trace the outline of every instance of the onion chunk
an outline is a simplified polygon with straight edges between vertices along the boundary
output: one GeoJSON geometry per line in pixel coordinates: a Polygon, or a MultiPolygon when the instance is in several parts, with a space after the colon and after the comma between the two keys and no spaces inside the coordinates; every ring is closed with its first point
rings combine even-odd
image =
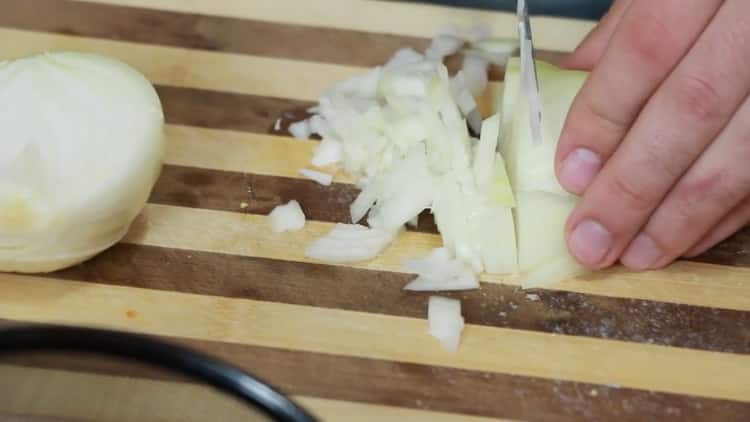
{"type": "Polygon", "coordinates": [[[389,245],[395,237],[395,233],[390,233],[383,230],[370,228],[362,225],[352,224],[343,224],[339,223],[326,235],[318,239],[306,249],[305,255],[309,258],[332,263],[353,263],[371,260],[379,255],[383,249],[389,245]]]}
{"type": "Polygon", "coordinates": [[[436,296],[430,296],[428,306],[428,316],[429,334],[438,339],[445,350],[456,353],[459,347],[461,335],[464,327],[464,319],[461,314],[461,303],[459,300],[436,296]]]}
{"type": "Polygon", "coordinates": [[[268,219],[271,229],[275,233],[280,233],[288,231],[299,231],[304,227],[306,219],[300,204],[295,200],[291,200],[286,204],[275,207],[268,215],[268,219]]]}
{"type": "Polygon", "coordinates": [[[477,277],[470,267],[452,257],[449,250],[445,248],[436,248],[427,257],[417,260],[407,260],[404,265],[405,271],[418,274],[418,277],[404,287],[405,290],[416,291],[450,291],[475,289],[479,288],[479,283],[477,277]]]}

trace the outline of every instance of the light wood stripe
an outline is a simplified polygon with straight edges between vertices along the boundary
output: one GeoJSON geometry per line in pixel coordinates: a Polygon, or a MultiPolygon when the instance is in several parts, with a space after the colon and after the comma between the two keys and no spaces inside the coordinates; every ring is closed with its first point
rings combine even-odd
{"type": "MultiPolygon", "coordinates": [[[[239,255],[302,262],[311,262],[304,255],[304,250],[312,241],[332,229],[332,223],[309,221],[302,231],[277,236],[271,232],[264,216],[150,204],[147,206],[124,241],[129,243],[239,255]]],[[[561,290],[615,297],[630,298],[746,311],[750,309],[750,269],[689,262],[679,262],[667,269],[653,272],[632,273],[618,268],[571,280],[554,287],[561,290]]],[[[440,237],[435,234],[404,232],[378,259],[351,267],[396,272],[402,271],[403,259],[424,256],[433,248],[441,245],[440,237]]],[[[486,274],[480,278],[485,282],[519,285],[517,277],[486,274]]]]}
{"type": "MultiPolygon", "coordinates": [[[[177,338],[166,338],[165,340],[217,357],[271,382],[283,391],[293,395],[434,411],[490,417],[530,420],[548,420],[552,414],[555,421],[564,422],[624,420],[635,421],[668,419],[677,411],[684,420],[745,420],[750,413],[750,403],[703,398],[610,386],[551,380],[493,373],[343,356],[177,338]]],[[[17,366],[135,377],[169,381],[186,382],[185,378],[155,372],[129,362],[119,362],[95,356],[78,357],[69,355],[27,354],[8,357],[3,363],[17,366]]],[[[18,324],[0,320],[0,327],[18,324]]]]}
{"type": "MultiPolygon", "coordinates": [[[[142,72],[152,83],[173,86],[311,101],[317,101],[323,91],[342,79],[367,71],[366,68],[333,64],[316,63],[296,60],[204,51],[64,35],[0,28],[0,60],[12,59],[39,52],[54,50],[79,50],[107,55],[120,59],[142,72]]],[[[492,100],[500,90],[501,83],[493,81],[484,96],[478,100],[484,114],[491,109],[492,100]]]]}
{"type": "MultiPolygon", "coordinates": [[[[310,161],[319,142],[272,135],[252,134],[234,131],[200,128],[177,125],[166,125],[165,129],[167,144],[165,163],[175,165],[217,170],[294,178],[302,178],[299,174],[299,168],[311,167],[310,161]]],[[[334,178],[334,182],[352,183],[352,179],[343,172],[336,172],[334,178]]]]}
{"type": "MultiPolygon", "coordinates": [[[[503,12],[396,2],[352,0],[317,0],[313,2],[294,0],[278,0],[271,2],[260,0],[217,0],[208,2],[201,0],[86,0],[86,2],[128,6],[230,17],[237,17],[289,24],[293,24],[423,37],[432,37],[439,28],[448,25],[460,25],[489,24],[496,36],[516,37],[517,20],[514,14],[503,12]]],[[[532,16],[536,48],[571,52],[593,27],[595,22],[551,17],[532,16]]]]}
{"type": "MultiPolygon", "coordinates": [[[[3,386],[16,386],[11,394],[0,395],[0,420],[3,412],[20,414],[51,415],[83,420],[114,421],[132,420],[147,421],[167,420],[196,421],[214,420],[218,421],[267,420],[255,411],[205,386],[191,383],[68,371],[53,369],[0,365],[0,373],[2,377],[1,392],[3,386]]],[[[406,420],[418,422],[446,422],[451,421],[486,422],[512,422],[507,419],[498,419],[368,404],[301,396],[291,397],[322,421],[369,421],[406,420]]]]}
{"type": "Polygon", "coordinates": [[[151,334],[246,344],[343,355],[536,377],[602,384],[614,384],[633,388],[740,401],[750,401],[750,356],[691,350],[651,345],[466,325],[459,354],[444,352],[428,334],[426,320],[246,300],[215,297],[11,275],[0,275],[0,295],[6,303],[0,308],[0,318],[18,321],[102,326],[151,334]],[[139,318],[128,318],[127,310],[137,311],[139,318]]]}
{"type": "MultiPolygon", "coordinates": [[[[347,267],[304,263],[129,244],[119,244],[84,264],[53,273],[50,277],[106,284],[310,306],[419,318],[423,317],[429,292],[416,294],[402,289],[414,277],[406,274],[365,270],[347,267]]],[[[553,291],[538,291],[535,298],[516,287],[484,282],[479,290],[440,294],[461,300],[464,317],[467,323],[576,336],[594,337],[712,351],[750,354],[750,333],[744,328],[750,324],[750,312],[739,311],[553,291]]]]}
{"type": "Polygon", "coordinates": [[[289,59],[271,58],[225,53],[212,52],[98,39],[0,28],[0,60],[15,58],[42,51],[72,49],[108,55],[119,59],[133,66],[145,74],[151,83],[238,93],[316,101],[322,90],[340,80],[362,72],[362,68],[348,66],[297,61],[289,59]]]}

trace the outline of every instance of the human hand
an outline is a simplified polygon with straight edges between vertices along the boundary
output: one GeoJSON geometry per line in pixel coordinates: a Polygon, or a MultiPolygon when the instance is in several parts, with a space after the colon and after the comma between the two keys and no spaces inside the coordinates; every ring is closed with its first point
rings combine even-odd
{"type": "Polygon", "coordinates": [[[566,234],[570,252],[585,266],[595,269],[605,268],[618,261],[633,270],[658,269],[680,257],[697,255],[729,236],[750,221],[750,25],[750,3],[746,0],[616,0],[610,12],[566,62],[567,67],[591,70],[591,74],[571,107],[560,139],[556,160],[557,177],[565,189],[582,197],[568,221],[566,234]]]}

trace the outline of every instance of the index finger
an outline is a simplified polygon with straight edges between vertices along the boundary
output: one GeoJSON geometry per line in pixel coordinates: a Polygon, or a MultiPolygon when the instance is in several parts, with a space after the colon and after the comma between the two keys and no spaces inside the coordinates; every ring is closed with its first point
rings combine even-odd
{"type": "Polygon", "coordinates": [[[574,194],[582,194],[606,161],[614,152],[638,114],[652,94],[676,66],[699,36],[722,4],[722,0],[663,0],[656,2],[645,0],[633,0],[627,9],[610,41],[608,48],[592,72],[571,106],[558,145],[555,167],[558,179],[562,187],[574,194]]]}

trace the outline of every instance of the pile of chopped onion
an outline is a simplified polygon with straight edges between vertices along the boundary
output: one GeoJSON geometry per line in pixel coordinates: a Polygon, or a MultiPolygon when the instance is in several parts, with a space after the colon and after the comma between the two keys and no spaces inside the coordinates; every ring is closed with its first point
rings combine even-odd
{"type": "MultiPolygon", "coordinates": [[[[334,263],[366,261],[377,257],[406,226],[416,226],[420,212],[432,212],[444,245],[426,257],[406,260],[404,270],[418,276],[404,287],[409,291],[453,291],[479,288],[478,273],[512,274],[522,272],[529,275],[529,283],[534,287],[579,271],[563,243],[561,218],[570,207],[571,199],[557,195],[537,194],[537,187],[556,184],[549,157],[554,148],[555,131],[561,129],[568,102],[579,85],[580,75],[544,68],[548,80],[563,80],[565,89],[544,97],[535,94],[531,51],[522,26],[519,31],[522,43],[520,59],[510,58],[519,46],[517,40],[492,39],[484,26],[467,30],[447,29],[438,34],[423,54],[409,47],[397,51],[386,64],[333,85],[323,93],[310,118],[290,128],[295,138],[318,134],[322,139],[310,164],[316,167],[332,166],[347,173],[362,191],[350,206],[351,224],[339,224],[328,234],[312,243],[305,253],[308,258],[334,263]],[[490,64],[507,65],[505,89],[497,113],[482,120],[475,97],[486,89],[490,64]],[[451,76],[442,60],[453,54],[463,54],[463,68],[451,76]],[[553,107],[553,117],[541,124],[541,103],[553,107]],[[522,187],[528,184],[534,185],[530,192],[522,187]],[[539,224],[547,217],[549,224],[539,224]],[[564,97],[553,96],[561,91],[564,97]]],[[[430,331],[449,351],[457,349],[464,322],[460,314],[460,301],[432,296],[429,311],[430,331]]],[[[303,168],[300,174],[329,185],[332,175],[303,168]]]]}

